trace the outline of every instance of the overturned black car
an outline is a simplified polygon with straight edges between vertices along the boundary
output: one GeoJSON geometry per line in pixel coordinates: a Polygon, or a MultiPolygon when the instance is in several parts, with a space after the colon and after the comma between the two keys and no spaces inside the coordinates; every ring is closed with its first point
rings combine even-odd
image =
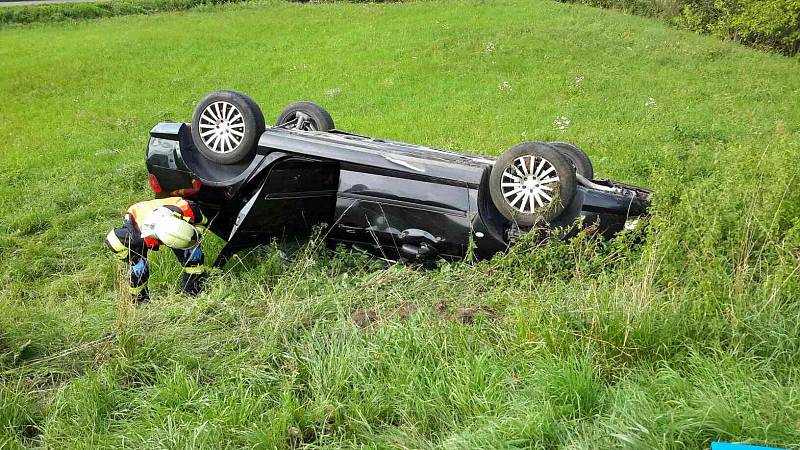
{"type": "Polygon", "coordinates": [[[150,184],[157,197],[179,195],[194,199],[212,220],[209,228],[227,242],[215,264],[220,265],[238,251],[289,237],[306,237],[320,224],[328,225],[323,234],[331,244],[343,244],[363,249],[385,259],[422,262],[436,258],[457,259],[465,256],[472,241],[475,256],[486,258],[506,249],[515,238],[533,229],[567,228],[566,236],[587,227],[607,237],[635,224],[638,218],[646,214],[652,192],[614,181],[594,179],[591,161],[583,151],[568,143],[525,142],[509,149],[497,159],[362,136],[337,130],[330,115],[318,105],[304,101],[289,106],[281,113],[274,127],[267,127],[259,107],[252,99],[236,91],[214,91],[199,102],[190,123],[159,123],[152,129],[146,159],[150,184]]]}

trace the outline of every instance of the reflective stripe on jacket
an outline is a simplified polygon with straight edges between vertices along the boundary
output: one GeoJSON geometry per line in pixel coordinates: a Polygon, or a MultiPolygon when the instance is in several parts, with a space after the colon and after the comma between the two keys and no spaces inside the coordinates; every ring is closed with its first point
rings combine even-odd
{"type": "Polygon", "coordinates": [[[200,224],[204,223],[204,218],[198,208],[191,202],[179,197],[170,197],[166,198],[140,202],[135,204],[128,208],[127,213],[132,221],[138,226],[144,222],[149,214],[159,207],[174,207],[172,209],[181,214],[190,224],[200,224]]]}

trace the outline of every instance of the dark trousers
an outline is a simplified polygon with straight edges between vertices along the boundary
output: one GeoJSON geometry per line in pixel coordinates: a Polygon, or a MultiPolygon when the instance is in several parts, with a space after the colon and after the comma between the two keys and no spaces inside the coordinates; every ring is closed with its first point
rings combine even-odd
{"type": "MultiPolygon", "coordinates": [[[[149,301],[148,287],[149,271],[147,256],[149,250],[138,229],[130,222],[126,220],[122,227],[113,229],[106,238],[106,244],[115,254],[118,258],[126,262],[126,274],[129,284],[129,289],[134,301],[138,303],[149,301]]],[[[181,285],[183,292],[193,296],[198,294],[202,291],[206,276],[204,264],[204,255],[198,243],[196,247],[184,250],[172,249],[183,269],[181,285]]]]}

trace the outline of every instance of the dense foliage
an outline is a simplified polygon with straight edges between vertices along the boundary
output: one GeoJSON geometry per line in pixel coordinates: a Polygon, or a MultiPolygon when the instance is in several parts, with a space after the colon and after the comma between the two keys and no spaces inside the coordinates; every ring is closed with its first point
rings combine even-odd
{"type": "MultiPolygon", "coordinates": [[[[0,138],[0,447],[83,448],[560,448],[707,449],[713,439],[800,449],[800,125],[800,77],[794,60],[668,27],[662,22],[605,10],[531,0],[443,0],[382,5],[242,3],[182,12],[0,29],[0,138]],[[597,174],[655,189],[654,214],[642,241],[629,234],[607,243],[585,236],[569,242],[540,245],[529,238],[491,261],[442,263],[431,271],[396,265],[388,269],[362,255],[288,242],[239,258],[214,276],[209,291],[193,300],[176,293],[179,269],[168,251],[152,255],[153,304],[134,309],[119,292],[116,263],[101,242],[129,204],[150,197],[142,158],[149,128],[160,120],[187,120],[199,97],[221,87],[252,94],[270,119],[291,101],[313,100],[330,109],[338,127],[363,134],[494,155],[523,140],[571,140],[591,154],[597,174]]],[[[204,244],[212,257],[222,244],[212,237],[204,244]]]]}
{"type": "Polygon", "coordinates": [[[688,0],[683,9],[681,20],[684,25],[691,29],[710,33],[715,35],[732,39],[746,44],[776,49],[790,55],[796,54],[800,49],[800,0],[716,0],[712,2],[707,0],[688,0]]]}

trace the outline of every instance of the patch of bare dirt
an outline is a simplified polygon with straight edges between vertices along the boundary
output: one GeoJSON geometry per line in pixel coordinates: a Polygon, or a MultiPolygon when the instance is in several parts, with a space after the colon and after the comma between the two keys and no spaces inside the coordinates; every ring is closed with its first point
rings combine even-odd
{"type": "Polygon", "coordinates": [[[414,314],[420,309],[416,304],[408,302],[401,303],[396,309],[395,313],[399,318],[404,320],[407,319],[414,314]]]}
{"type": "Polygon", "coordinates": [[[450,319],[466,324],[473,324],[482,317],[492,321],[497,318],[495,312],[491,309],[485,306],[471,306],[457,309],[450,319]]]}
{"type": "Polygon", "coordinates": [[[416,313],[420,309],[416,304],[409,302],[403,302],[387,313],[381,311],[378,307],[368,308],[362,308],[351,313],[351,318],[359,328],[364,328],[390,318],[398,318],[402,320],[406,320],[416,313]]]}
{"type": "MultiPolygon", "coordinates": [[[[433,305],[433,310],[440,319],[453,321],[465,324],[473,324],[482,319],[493,321],[497,318],[496,312],[487,306],[481,305],[461,307],[452,309],[446,301],[442,300],[433,305]]],[[[398,318],[401,320],[407,320],[419,311],[419,306],[410,302],[403,302],[387,313],[382,311],[377,307],[358,309],[351,313],[351,318],[358,327],[363,329],[390,318],[398,318]]]]}
{"type": "Polygon", "coordinates": [[[439,317],[443,319],[446,319],[449,315],[449,306],[447,302],[443,300],[441,300],[434,305],[434,309],[439,317]]]}
{"type": "Polygon", "coordinates": [[[381,318],[380,311],[376,308],[363,308],[355,311],[351,314],[351,318],[356,324],[360,328],[364,328],[374,323],[378,322],[381,318]]]}
{"type": "Polygon", "coordinates": [[[483,318],[494,321],[497,316],[494,310],[486,306],[481,305],[462,307],[452,310],[446,301],[443,300],[438,302],[434,306],[434,310],[441,319],[446,320],[450,320],[465,324],[474,324],[479,318],[483,318]]]}

